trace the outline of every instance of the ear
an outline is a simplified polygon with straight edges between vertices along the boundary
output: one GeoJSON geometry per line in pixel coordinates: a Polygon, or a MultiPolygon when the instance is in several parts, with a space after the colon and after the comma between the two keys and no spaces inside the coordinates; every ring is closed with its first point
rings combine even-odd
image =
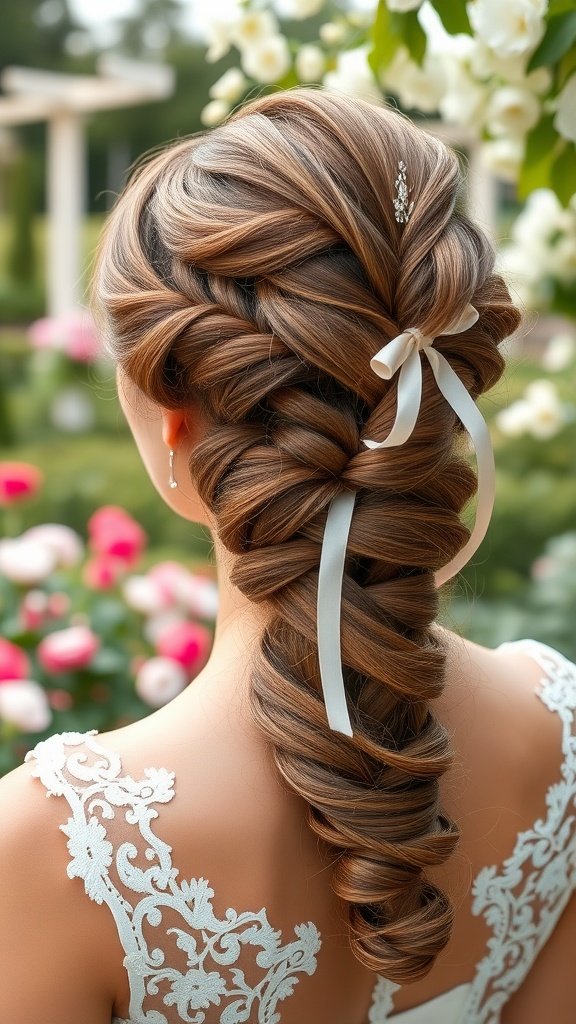
{"type": "Polygon", "coordinates": [[[162,438],[163,442],[168,448],[176,450],[185,438],[190,436],[190,432],[188,428],[186,413],[182,410],[161,409],[162,423],[162,438]]]}

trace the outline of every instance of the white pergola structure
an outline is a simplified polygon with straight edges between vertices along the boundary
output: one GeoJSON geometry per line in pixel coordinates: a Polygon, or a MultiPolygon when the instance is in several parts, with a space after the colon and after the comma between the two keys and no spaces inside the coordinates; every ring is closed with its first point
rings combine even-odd
{"type": "Polygon", "coordinates": [[[47,203],[48,225],[47,254],[47,315],[55,316],[69,312],[82,302],[82,225],[85,212],[86,170],[86,118],[90,113],[162,100],[171,95],[174,88],[174,72],[169,66],[131,61],[107,54],[99,60],[96,75],[74,75],[17,67],[6,68],[0,79],[6,95],[0,97],[0,126],[12,126],[41,121],[47,122],[47,203]]]}

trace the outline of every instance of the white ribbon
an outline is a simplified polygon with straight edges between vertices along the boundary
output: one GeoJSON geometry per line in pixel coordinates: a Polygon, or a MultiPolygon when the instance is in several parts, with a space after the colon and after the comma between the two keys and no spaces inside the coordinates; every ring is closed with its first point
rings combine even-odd
{"type": "MultiPolygon", "coordinates": [[[[419,414],[422,391],[422,371],[420,351],[427,357],[439,389],[458,416],[475,444],[478,470],[477,507],[474,527],[468,542],[448,564],[435,573],[435,580],[438,587],[457,574],[477,550],[487,531],[494,503],[495,483],[494,458],[488,426],[468,391],[443,355],[432,347],[434,338],[425,335],[417,328],[409,328],[387,344],[371,359],[371,367],[378,376],[389,380],[399,370],[396,420],[384,441],[363,440],[367,448],[375,449],[402,445],[412,434],[419,414]]],[[[320,673],[328,721],[332,729],[349,736],[353,735],[346,700],[340,652],[341,591],[347,543],[355,499],[355,491],[344,491],[333,500],[327,516],[319,569],[317,608],[317,634],[320,673]]],[[[464,332],[477,321],[479,314],[473,306],[468,305],[461,316],[439,334],[450,335],[464,332]]]]}

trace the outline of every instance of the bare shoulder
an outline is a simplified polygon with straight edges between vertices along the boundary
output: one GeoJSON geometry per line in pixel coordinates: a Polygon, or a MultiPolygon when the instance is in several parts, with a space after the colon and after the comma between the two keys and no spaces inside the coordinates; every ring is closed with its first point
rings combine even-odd
{"type": "Polygon", "coordinates": [[[47,798],[45,788],[32,776],[29,765],[22,765],[0,780],[0,819],[2,826],[0,841],[0,962],[3,968],[3,982],[0,988],[0,1019],[22,1024],[41,1019],[44,1024],[76,1024],[80,1019],[87,1024],[109,1024],[112,996],[105,973],[100,977],[94,970],[94,937],[105,933],[104,907],[97,907],[87,900],[78,879],[69,880],[66,870],[68,859],[65,837],[59,827],[68,817],[60,799],[47,798]]]}
{"type": "Polygon", "coordinates": [[[541,813],[547,786],[559,780],[563,761],[565,732],[576,705],[576,668],[551,649],[533,642],[510,643],[491,650],[449,633],[450,650],[445,690],[439,702],[438,713],[450,729],[463,762],[468,764],[484,786],[497,793],[499,789],[529,816],[541,813]],[[549,698],[558,671],[563,671],[568,687],[563,687],[564,715],[549,698]]]}

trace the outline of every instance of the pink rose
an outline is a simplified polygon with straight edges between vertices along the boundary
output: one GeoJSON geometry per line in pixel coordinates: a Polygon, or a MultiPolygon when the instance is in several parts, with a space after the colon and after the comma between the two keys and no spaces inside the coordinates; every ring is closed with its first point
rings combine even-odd
{"type": "Polygon", "coordinates": [[[20,607],[20,620],[24,629],[28,631],[34,631],[40,629],[46,620],[49,614],[48,604],[49,600],[48,595],[42,590],[33,589],[27,592],[23,598],[20,607]]]}
{"type": "Polygon", "coordinates": [[[90,519],[88,525],[91,549],[98,554],[109,556],[119,559],[129,566],[134,565],[144,548],[147,540],[146,535],[141,526],[123,509],[113,506],[105,506],[97,511],[90,519]]]}
{"type": "Polygon", "coordinates": [[[55,674],[84,668],[89,664],[100,646],[100,640],[88,626],[73,626],[65,629],[52,632],[42,639],[38,647],[37,654],[39,662],[48,673],[55,674]]]}
{"type": "Polygon", "coordinates": [[[44,476],[36,466],[27,463],[0,461],[0,505],[7,506],[32,497],[36,494],[40,487],[44,476]]]}
{"type": "Polygon", "coordinates": [[[176,599],[176,589],[180,581],[185,581],[190,575],[187,569],[179,563],[174,561],[164,561],[152,566],[148,573],[148,577],[152,578],[164,595],[168,602],[174,602],[176,599]]]}
{"type": "Polygon", "coordinates": [[[37,349],[49,349],[61,351],[71,359],[78,362],[91,363],[99,356],[101,348],[95,325],[92,316],[85,310],[77,310],[55,317],[45,317],[34,322],[29,329],[28,337],[32,346],[37,349]]]}
{"type": "Polygon", "coordinates": [[[96,555],[85,564],[83,572],[83,581],[89,587],[95,590],[107,590],[114,587],[126,568],[125,564],[118,559],[102,555],[96,555]]]}
{"type": "Polygon", "coordinates": [[[181,664],[191,675],[197,673],[206,662],[212,643],[212,637],[209,631],[203,626],[196,623],[186,621],[169,624],[158,636],[156,642],[157,653],[162,657],[171,658],[181,664]]]}
{"type": "Polygon", "coordinates": [[[28,658],[25,652],[15,644],[8,640],[0,637],[0,684],[6,680],[16,680],[26,678],[30,670],[30,666],[28,658]]]}

